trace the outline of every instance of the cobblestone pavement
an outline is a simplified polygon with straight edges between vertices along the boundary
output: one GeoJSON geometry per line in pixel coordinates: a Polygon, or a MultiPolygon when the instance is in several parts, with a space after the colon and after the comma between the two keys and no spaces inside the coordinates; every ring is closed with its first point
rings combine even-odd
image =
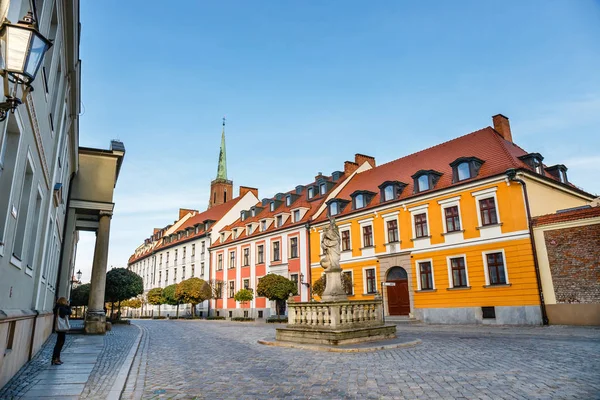
{"type": "MultiPolygon", "coordinates": [[[[138,336],[140,331],[137,327],[125,325],[114,325],[112,330],[102,337],[98,336],[87,337],[81,334],[68,334],[62,352],[64,364],[60,366],[51,366],[50,361],[54,345],[56,341],[56,334],[52,334],[33,359],[20,369],[18,373],[0,390],[0,399],[36,398],[41,396],[45,399],[53,397],[64,399],[76,398],[105,399],[110,390],[121,366],[138,336]],[[98,342],[96,354],[91,350],[92,342],[98,342]],[[48,388],[45,393],[39,387],[48,388]]],[[[77,321],[72,321],[71,326],[77,328],[77,321]]]]}
{"type": "Polygon", "coordinates": [[[540,327],[533,328],[420,326],[407,325],[398,327],[399,336],[422,339],[423,343],[417,347],[386,350],[369,353],[328,353],[257,345],[257,339],[274,338],[274,326],[259,323],[253,324],[216,321],[139,321],[133,322],[142,328],[145,334],[132,369],[123,398],[228,399],[303,399],[307,398],[322,399],[462,398],[473,399],[600,399],[600,329],[540,327]]]}

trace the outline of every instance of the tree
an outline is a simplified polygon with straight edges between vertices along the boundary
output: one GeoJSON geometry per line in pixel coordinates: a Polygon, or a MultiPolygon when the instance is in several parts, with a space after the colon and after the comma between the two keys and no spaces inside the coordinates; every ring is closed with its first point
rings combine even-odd
{"type": "Polygon", "coordinates": [[[253,300],[254,296],[252,290],[248,289],[240,289],[234,296],[235,301],[239,302],[243,305],[253,300]]]}
{"type": "Polygon", "coordinates": [[[158,311],[158,315],[160,318],[161,304],[165,304],[165,300],[163,292],[163,289],[159,287],[160,288],[154,288],[148,291],[147,296],[147,302],[152,305],[157,305],[159,306],[158,311]]]}
{"type": "Polygon", "coordinates": [[[281,301],[285,301],[291,296],[298,295],[298,290],[297,283],[290,280],[282,276],[274,274],[269,274],[261,278],[257,286],[257,296],[267,297],[271,301],[276,301],[276,313],[278,317],[280,308],[279,303],[281,301]]]}
{"type": "Polygon", "coordinates": [[[70,302],[71,306],[87,306],[89,302],[89,297],[91,285],[92,284],[88,283],[79,286],[72,289],[70,302]]]}
{"type": "MultiPolygon", "coordinates": [[[[312,288],[313,293],[320,297],[322,297],[326,284],[326,274],[320,278],[313,283],[312,288]]],[[[349,275],[342,272],[341,274],[342,284],[344,288],[345,292],[349,294],[352,293],[353,288],[353,284],[352,280],[349,275]]]]}
{"type": "Polygon", "coordinates": [[[192,308],[192,317],[195,317],[195,308],[197,304],[202,302],[211,298],[212,291],[210,285],[200,278],[193,277],[179,283],[176,288],[175,295],[182,303],[190,303],[192,308]]]}
{"type": "Polygon", "coordinates": [[[176,305],[177,307],[176,316],[178,319],[179,306],[181,303],[180,299],[177,298],[176,294],[176,290],[177,284],[173,284],[168,286],[163,289],[163,296],[165,300],[164,304],[172,305],[176,305]]]}
{"type": "Polygon", "coordinates": [[[124,268],[116,268],[109,271],[106,276],[105,302],[106,300],[112,304],[112,311],[114,311],[114,303],[119,302],[119,316],[120,314],[120,305],[121,301],[134,297],[143,293],[143,279],[134,272],[124,268]]]}

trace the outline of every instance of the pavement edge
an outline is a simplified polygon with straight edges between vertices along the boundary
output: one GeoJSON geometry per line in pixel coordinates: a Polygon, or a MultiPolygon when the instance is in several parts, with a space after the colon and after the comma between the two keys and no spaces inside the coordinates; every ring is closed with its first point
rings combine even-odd
{"type": "Polygon", "coordinates": [[[258,340],[259,344],[270,346],[290,348],[309,350],[326,352],[347,353],[370,352],[374,351],[409,347],[413,347],[423,343],[419,338],[412,341],[394,344],[380,345],[376,345],[368,347],[354,348],[343,348],[318,345],[314,345],[297,343],[262,340],[258,340]]]}
{"type": "Polygon", "coordinates": [[[139,326],[132,324],[134,326],[138,329],[139,333],[136,341],[129,352],[120,369],[111,389],[110,390],[106,399],[109,400],[119,400],[123,391],[136,354],[137,354],[143,333],[141,328],[139,326]]]}

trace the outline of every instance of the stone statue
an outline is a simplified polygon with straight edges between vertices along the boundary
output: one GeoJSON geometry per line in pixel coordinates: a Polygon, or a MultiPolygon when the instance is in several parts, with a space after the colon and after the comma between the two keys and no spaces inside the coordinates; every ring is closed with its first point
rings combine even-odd
{"type": "Polygon", "coordinates": [[[323,237],[321,245],[323,253],[323,256],[320,261],[321,266],[326,270],[341,270],[339,262],[340,260],[340,233],[334,219],[330,218],[330,224],[323,230],[323,237]]]}
{"type": "Polygon", "coordinates": [[[321,244],[323,255],[320,261],[321,266],[324,268],[326,276],[326,283],[322,298],[322,301],[328,302],[343,301],[347,301],[347,295],[342,285],[340,261],[341,247],[339,230],[334,219],[330,217],[330,223],[324,230],[321,244]]]}

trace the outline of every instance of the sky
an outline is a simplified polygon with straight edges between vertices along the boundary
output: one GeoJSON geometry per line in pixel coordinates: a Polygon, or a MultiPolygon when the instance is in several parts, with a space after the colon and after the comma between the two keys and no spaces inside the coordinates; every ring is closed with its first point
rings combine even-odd
{"type": "MultiPolygon", "coordinates": [[[[104,0],[81,2],[82,113],[80,117],[80,145],[107,149],[112,138],[122,140],[127,150],[115,191],[115,209],[111,224],[109,267],[126,267],[128,258],[155,227],[164,227],[177,219],[179,207],[206,210],[211,180],[216,176],[222,118],[226,116],[228,176],[236,185],[258,187],[260,199],[313,181],[315,175],[343,169],[343,163],[359,153],[375,156],[378,165],[493,124],[490,116],[501,113],[510,118],[513,140],[527,151],[542,153],[546,165],[566,164],[570,181],[588,192],[600,194],[600,1],[560,1],[544,0],[491,2],[469,1],[314,1],[181,1],[177,2],[104,0]]],[[[84,283],[90,280],[95,235],[81,232],[76,268],[82,270],[84,283]]]]}

